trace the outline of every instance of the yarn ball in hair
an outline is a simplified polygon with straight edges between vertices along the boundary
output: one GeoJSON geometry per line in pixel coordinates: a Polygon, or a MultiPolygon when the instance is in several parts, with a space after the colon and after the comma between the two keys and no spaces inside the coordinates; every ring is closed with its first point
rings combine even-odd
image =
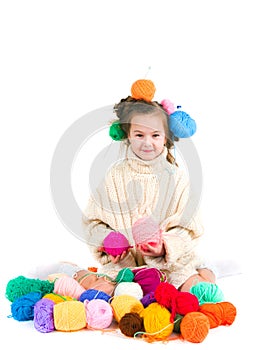
{"type": "Polygon", "coordinates": [[[105,292],[94,289],[88,289],[81,294],[79,298],[79,301],[84,302],[86,300],[90,301],[91,300],[96,299],[100,299],[105,301],[108,302],[111,297],[111,296],[106,293],[105,292]]]}
{"type": "Polygon", "coordinates": [[[71,277],[67,276],[65,276],[60,278],[55,281],[54,289],[54,293],[66,296],[69,296],[76,299],[79,299],[80,296],[85,290],[76,280],[71,277]]]}
{"type": "Polygon", "coordinates": [[[126,138],[126,134],[122,128],[121,129],[121,124],[117,121],[116,121],[112,123],[109,129],[109,135],[112,139],[116,141],[120,141],[126,138]]]}
{"type": "Polygon", "coordinates": [[[161,101],[161,106],[162,104],[163,108],[169,115],[173,113],[175,109],[174,106],[174,105],[169,99],[165,99],[161,101]]]}
{"type": "Polygon", "coordinates": [[[62,303],[56,304],[53,311],[54,319],[55,329],[59,331],[75,331],[80,330],[86,327],[86,318],[85,307],[83,303],[82,302],[73,300],[74,301],[69,301],[62,303]]]}
{"type": "Polygon", "coordinates": [[[113,314],[115,318],[115,320],[119,323],[121,318],[127,313],[133,312],[138,314],[141,315],[141,314],[144,309],[144,307],[142,303],[136,298],[130,295],[125,294],[127,295],[122,295],[114,296],[111,302],[112,310],[113,308],[113,314]]]}
{"type": "Polygon", "coordinates": [[[186,112],[180,110],[176,110],[176,111],[169,115],[169,127],[175,137],[180,138],[187,138],[192,136],[196,131],[196,124],[195,120],[190,117],[186,112]]]}
{"type": "Polygon", "coordinates": [[[190,293],[194,294],[198,299],[199,300],[199,304],[201,305],[205,303],[215,303],[219,302],[224,301],[224,295],[220,288],[216,284],[208,282],[200,282],[190,288],[190,293]]]}
{"type": "Polygon", "coordinates": [[[210,326],[210,328],[215,328],[222,325],[231,325],[234,321],[236,317],[237,312],[236,308],[232,303],[228,302],[220,302],[218,303],[208,303],[201,305],[199,311],[207,316],[209,320],[210,326]]]}
{"type": "Polygon", "coordinates": [[[153,98],[155,94],[156,89],[154,83],[150,80],[145,79],[141,79],[134,82],[131,87],[131,96],[135,99],[140,100],[138,99],[142,99],[148,102],[152,101],[153,98]]]}
{"type": "Polygon", "coordinates": [[[119,328],[122,333],[128,337],[132,337],[138,332],[144,332],[143,319],[139,314],[131,312],[132,313],[126,313],[121,319],[119,323],[119,328]]]}
{"type": "Polygon", "coordinates": [[[86,300],[85,305],[86,316],[87,326],[88,326],[94,329],[103,329],[107,328],[111,325],[113,318],[113,313],[112,308],[110,304],[104,300],[100,299],[94,299],[90,301],[86,300]]]}
{"type": "Polygon", "coordinates": [[[5,296],[8,300],[12,302],[16,299],[31,292],[41,292],[42,296],[53,291],[54,287],[54,283],[50,282],[46,280],[34,279],[27,278],[23,276],[18,276],[7,283],[5,296]]]}
{"type": "Polygon", "coordinates": [[[114,291],[114,296],[116,296],[126,294],[134,297],[139,300],[142,299],[143,295],[143,291],[141,287],[138,283],[134,282],[120,282],[116,287],[114,291]]]}
{"type": "Polygon", "coordinates": [[[180,331],[183,338],[188,341],[194,343],[201,343],[205,339],[209,332],[210,326],[209,322],[208,317],[200,312],[191,312],[187,314],[183,317],[183,318],[180,325],[180,331]]]}
{"type": "Polygon", "coordinates": [[[146,307],[151,304],[151,303],[156,302],[155,296],[154,295],[154,291],[152,291],[148,293],[144,295],[144,296],[141,300],[142,303],[144,307],[146,307]]]}
{"type": "Polygon", "coordinates": [[[44,294],[43,299],[48,299],[54,302],[54,304],[56,304],[62,302],[73,300],[73,298],[68,296],[64,296],[54,293],[50,293],[45,295],[44,294]]]}
{"type": "Polygon", "coordinates": [[[34,307],[37,302],[42,298],[42,294],[39,292],[32,292],[15,299],[14,301],[11,305],[11,312],[14,319],[18,321],[24,321],[33,320],[34,316],[34,307]]]}
{"type": "Polygon", "coordinates": [[[46,298],[44,298],[40,300],[34,305],[34,325],[35,329],[42,333],[48,333],[54,331],[55,328],[54,323],[53,311],[55,303],[51,300],[46,298]]]}
{"type": "Polygon", "coordinates": [[[162,231],[158,223],[154,221],[154,219],[150,216],[147,216],[140,218],[133,224],[132,229],[132,233],[136,246],[137,244],[152,243],[157,243],[161,238],[161,233],[162,231]]]}
{"type": "Polygon", "coordinates": [[[152,268],[146,267],[144,268],[140,268],[132,270],[134,274],[134,282],[138,283],[141,287],[143,291],[144,295],[156,290],[157,287],[161,282],[166,280],[166,275],[160,270],[156,268],[150,267],[152,268]]]}
{"type": "Polygon", "coordinates": [[[117,275],[115,279],[115,280],[117,283],[124,282],[132,282],[134,278],[134,274],[130,268],[124,268],[120,270],[117,275]]]}
{"type": "Polygon", "coordinates": [[[150,334],[153,338],[155,340],[165,340],[173,331],[174,325],[170,321],[171,315],[168,309],[167,309],[161,305],[156,302],[155,303],[151,303],[148,307],[145,308],[141,316],[143,317],[144,327],[146,332],[150,334]]]}
{"type": "Polygon", "coordinates": [[[131,247],[126,237],[121,233],[117,231],[111,231],[105,238],[103,241],[103,243],[104,251],[108,254],[113,255],[111,256],[116,256],[120,255],[131,247]]]}

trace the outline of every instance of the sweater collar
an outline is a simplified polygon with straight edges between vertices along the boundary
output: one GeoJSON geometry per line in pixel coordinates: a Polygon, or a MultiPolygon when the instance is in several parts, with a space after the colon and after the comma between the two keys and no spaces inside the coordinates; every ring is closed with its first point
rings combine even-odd
{"type": "Polygon", "coordinates": [[[127,147],[126,154],[126,159],[128,164],[132,169],[141,174],[151,174],[159,172],[166,168],[168,163],[166,158],[167,156],[167,149],[165,146],[161,154],[155,158],[151,160],[143,160],[136,155],[133,151],[130,145],[127,147]]]}

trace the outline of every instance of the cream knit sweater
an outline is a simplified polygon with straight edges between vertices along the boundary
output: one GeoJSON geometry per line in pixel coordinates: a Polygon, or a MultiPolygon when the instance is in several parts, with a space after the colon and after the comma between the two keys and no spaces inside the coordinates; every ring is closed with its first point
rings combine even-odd
{"type": "Polygon", "coordinates": [[[166,161],[167,149],[165,148],[162,154],[153,160],[149,161],[143,161],[134,154],[130,145],[126,150],[125,158],[114,165],[107,173],[104,180],[97,189],[95,193],[91,195],[83,215],[84,238],[96,258],[103,267],[99,270],[114,277],[121,268],[146,265],[150,267],[156,267],[166,272],[169,282],[178,287],[189,277],[197,272],[196,271],[202,264],[195,251],[198,239],[203,233],[203,227],[200,221],[196,205],[193,206],[193,194],[191,194],[189,183],[184,171],[166,161]],[[134,245],[132,234],[132,226],[137,219],[150,214],[163,230],[163,239],[166,253],[164,257],[143,257],[133,248],[125,259],[117,264],[113,264],[105,253],[98,252],[97,248],[102,245],[102,241],[111,230],[119,231],[126,236],[130,244],[134,245]]]}

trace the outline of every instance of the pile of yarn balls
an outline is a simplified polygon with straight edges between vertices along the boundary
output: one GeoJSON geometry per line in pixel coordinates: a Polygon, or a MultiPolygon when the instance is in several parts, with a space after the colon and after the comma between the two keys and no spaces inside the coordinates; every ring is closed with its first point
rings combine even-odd
{"type": "Polygon", "coordinates": [[[18,321],[32,321],[37,332],[46,333],[57,331],[71,332],[85,329],[107,331],[114,325],[113,330],[120,332],[124,337],[141,338],[149,342],[179,339],[195,343],[200,343],[206,338],[210,329],[224,325],[230,325],[234,322],[236,315],[236,309],[233,304],[224,300],[224,295],[216,284],[201,282],[191,288],[190,292],[181,292],[168,282],[164,274],[159,269],[146,267],[133,269],[125,268],[120,270],[115,280],[116,286],[112,296],[102,291],[93,289],[86,290],[73,278],[66,276],[60,276],[54,281],[34,279],[19,276],[9,281],[6,287],[6,297],[11,303],[11,317],[18,321]]]}

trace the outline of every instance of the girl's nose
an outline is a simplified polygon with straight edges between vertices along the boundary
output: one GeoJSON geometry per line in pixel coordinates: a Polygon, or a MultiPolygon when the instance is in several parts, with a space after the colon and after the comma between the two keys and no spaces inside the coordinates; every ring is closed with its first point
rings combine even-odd
{"type": "Polygon", "coordinates": [[[150,145],[152,144],[152,140],[151,140],[150,136],[146,136],[144,139],[144,144],[149,146],[150,145]]]}

